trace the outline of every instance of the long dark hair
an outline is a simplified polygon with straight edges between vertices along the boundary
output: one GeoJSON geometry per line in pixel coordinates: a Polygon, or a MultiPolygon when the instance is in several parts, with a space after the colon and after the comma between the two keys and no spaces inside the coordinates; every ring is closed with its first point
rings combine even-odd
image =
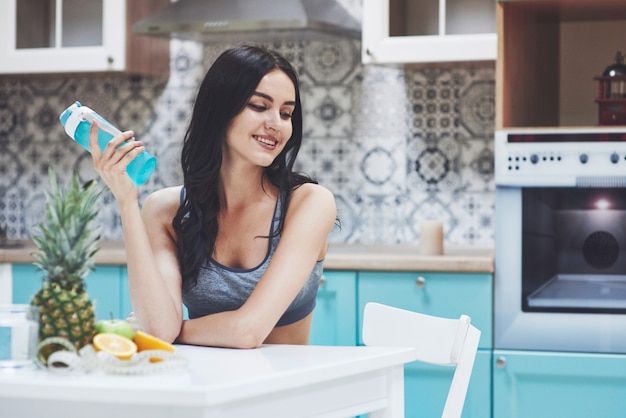
{"type": "MultiPolygon", "coordinates": [[[[305,174],[293,172],[293,166],[302,142],[302,111],[297,73],[290,63],[279,53],[259,46],[243,45],[225,51],[217,59],[208,71],[200,87],[193,109],[192,117],[184,138],[181,161],[184,179],[185,197],[173,220],[173,227],[177,234],[177,252],[182,274],[183,289],[195,286],[198,272],[205,259],[213,254],[218,228],[218,218],[220,203],[218,190],[219,176],[222,159],[222,146],[230,123],[244,108],[264,75],[273,70],[281,70],[293,81],[296,94],[295,100],[296,104],[291,119],[293,128],[291,137],[282,151],[268,167],[264,168],[263,175],[286,196],[285,203],[289,201],[291,191],[304,183],[317,183],[305,174]]],[[[283,210],[280,224],[283,226],[286,210],[283,210]]]]}

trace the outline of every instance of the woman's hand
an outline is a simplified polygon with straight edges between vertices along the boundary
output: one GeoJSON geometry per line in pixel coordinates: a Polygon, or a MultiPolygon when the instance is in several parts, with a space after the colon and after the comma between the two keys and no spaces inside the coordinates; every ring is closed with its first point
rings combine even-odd
{"type": "Polygon", "coordinates": [[[143,142],[139,141],[130,140],[134,135],[133,131],[129,131],[123,132],[112,138],[105,148],[104,152],[101,151],[98,142],[98,126],[96,120],[91,124],[89,144],[95,170],[103,179],[121,206],[126,199],[132,199],[137,200],[138,193],[137,188],[128,175],[126,169],[129,163],[144,150],[143,142]]]}

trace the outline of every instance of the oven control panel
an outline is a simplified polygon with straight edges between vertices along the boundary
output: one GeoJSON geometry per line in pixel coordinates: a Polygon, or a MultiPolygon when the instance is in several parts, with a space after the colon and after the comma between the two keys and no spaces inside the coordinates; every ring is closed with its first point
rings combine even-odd
{"type": "Polygon", "coordinates": [[[626,129],[606,128],[599,128],[595,130],[580,130],[558,131],[551,133],[544,131],[525,130],[521,131],[497,131],[495,137],[495,179],[497,185],[558,186],[584,186],[586,182],[594,186],[603,185],[610,187],[626,187],[626,129]]]}

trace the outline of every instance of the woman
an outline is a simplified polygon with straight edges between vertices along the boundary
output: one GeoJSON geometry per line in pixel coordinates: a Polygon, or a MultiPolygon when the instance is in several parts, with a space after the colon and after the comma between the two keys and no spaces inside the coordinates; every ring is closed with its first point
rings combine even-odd
{"type": "Polygon", "coordinates": [[[306,176],[293,172],[292,168],[302,140],[302,113],[297,75],[286,59],[276,52],[253,46],[240,46],[223,52],[208,71],[200,87],[182,149],[183,186],[166,188],[152,193],[139,209],[137,189],[126,173],[126,165],[145,148],[140,141],[130,141],[133,131],[124,132],[113,139],[102,153],[97,150],[96,126],[92,126],[91,146],[95,169],[106,182],[119,204],[127,256],[130,293],[135,319],[141,329],[165,340],[188,344],[242,348],[253,348],[265,343],[307,344],[317,289],[327,248],[327,238],[335,223],[336,207],[332,193],[306,176]],[[183,321],[182,302],[188,307],[191,319],[183,321]]]}

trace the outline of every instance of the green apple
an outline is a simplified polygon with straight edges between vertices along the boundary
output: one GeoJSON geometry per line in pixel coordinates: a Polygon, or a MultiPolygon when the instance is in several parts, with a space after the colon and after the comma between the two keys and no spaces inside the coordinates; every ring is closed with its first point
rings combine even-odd
{"type": "Polygon", "coordinates": [[[95,330],[97,334],[102,333],[114,333],[122,336],[132,340],[134,336],[135,332],[131,325],[125,320],[115,319],[111,318],[110,320],[100,320],[95,323],[95,330]]]}

